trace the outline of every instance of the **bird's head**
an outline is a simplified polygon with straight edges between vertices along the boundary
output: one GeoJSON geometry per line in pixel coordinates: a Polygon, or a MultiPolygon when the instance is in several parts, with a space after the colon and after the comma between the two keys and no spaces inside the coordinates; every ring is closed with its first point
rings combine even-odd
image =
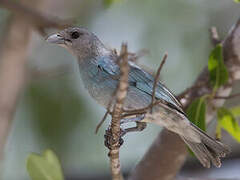
{"type": "Polygon", "coordinates": [[[71,27],[57,33],[53,34],[46,38],[47,42],[56,44],[64,47],[71,51],[73,54],[77,56],[80,60],[83,59],[93,56],[103,55],[104,52],[105,54],[107,50],[98,38],[91,32],[84,28],[75,27],[71,27]]]}

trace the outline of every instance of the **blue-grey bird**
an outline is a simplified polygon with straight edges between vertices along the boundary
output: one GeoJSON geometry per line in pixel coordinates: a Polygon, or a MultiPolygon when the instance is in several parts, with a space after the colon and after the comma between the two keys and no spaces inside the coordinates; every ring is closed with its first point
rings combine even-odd
{"type": "MultiPolygon", "coordinates": [[[[117,55],[111,50],[105,47],[103,43],[94,34],[83,28],[75,27],[71,27],[52,35],[47,38],[47,41],[51,43],[57,44],[66,48],[76,57],[79,65],[81,78],[85,87],[93,98],[101,105],[107,108],[112,98],[119,81],[120,73],[120,69],[117,62],[117,55]]],[[[141,117],[136,117],[135,120],[141,122],[150,122],[158,124],[179,135],[188,146],[195,154],[204,167],[210,167],[211,162],[217,167],[221,166],[220,158],[225,156],[229,151],[228,147],[220,142],[213,139],[204,132],[189,121],[179,102],[169,90],[162,84],[158,81],[156,89],[156,99],[161,100],[161,104],[154,106],[152,113],[147,113],[141,117]]],[[[128,82],[129,86],[126,98],[124,104],[124,109],[128,110],[132,110],[146,107],[151,103],[154,80],[153,76],[132,62],[129,62],[130,69],[128,82]]]]}

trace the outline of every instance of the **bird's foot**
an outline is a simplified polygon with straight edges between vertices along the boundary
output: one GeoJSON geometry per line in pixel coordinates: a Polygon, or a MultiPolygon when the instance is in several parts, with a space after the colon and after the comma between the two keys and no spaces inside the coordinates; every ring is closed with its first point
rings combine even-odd
{"type": "Polygon", "coordinates": [[[114,148],[117,148],[115,147],[119,148],[123,143],[124,142],[121,136],[122,132],[122,130],[121,130],[119,139],[114,138],[113,134],[112,133],[111,129],[108,128],[105,132],[104,139],[105,139],[104,143],[107,148],[111,150],[114,148]]]}
{"type": "Polygon", "coordinates": [[[145,122],[139,122],[144,119],[145,115],[141,115],[131,118],[126,118],[122,119],[120,123],[122,124],[131,122],[135,122],[136,124],[136,126],[134,127],[123,129],[121,129],[119,139],[114,138],[114,137],[110,128],[108,128],[105,132],[104,139],[105,139],[104,143],[105,145],[108,149],[112,149],[118,147],[118,148],[123,144],[124,140],[121,138],[124,136],[128,133],[131,132],[139,132],[145,129],[147,125],[146,124],[145,122]]]}
{"type": "Polygon", "coordinates": [[[136,122],[136,126],[134,127],[129,128],[125,129],[124,128],[121,132],[121,137],[125,136],[127,133],[132,132],[138,132],[142,131],[146,128],[147,124],[144,122],[136,122]]]}

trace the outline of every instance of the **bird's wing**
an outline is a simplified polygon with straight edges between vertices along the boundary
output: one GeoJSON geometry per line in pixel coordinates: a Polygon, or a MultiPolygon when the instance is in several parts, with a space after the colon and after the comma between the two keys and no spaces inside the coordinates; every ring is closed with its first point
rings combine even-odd
{"type": "MultiPolygon", "coordinates": [[[[130,62],[130,66],[129,79],[130,83],[131,81],[136,82],[136,87],[141,90],[150,95],[152,95],[153,91],[154,77],[150,74],[139,67],[135,64],[130,62]]],[[[165,101],[172,107],[173,107],[179,111],[184,114],[181,103],[177,100],[171,91],[167,89],[164,85],[159,82],[158,82],[156,87],[155,96],[156,99],[160,99],[165,101]]]]}
{"type": "Polygon", "coordinates": [[[104,56],[97,60],[97,65],[99,69],[108,74],[115,79],[119,79],[120,73],[120,69],[119,67],[111,58],[107,57],[104,56]]]}
{"type": "MultiPolygon", "coordinates": [[[[129,82],[130,86],[134,86],[138,89],[152,96],[154,80],[154,77],[150,74],[145,71],[135,64],[131,62],[129,62],[130,69],[129,74],[129,82]]],[[[180,103],[174,96],[164,85],[159,82],[158,81],[156,88],[155,95],[156,99],[160,99],[166,101],[167,104],[173,108],[184,114],[180,103]]],[[[98,60],[98,66],[101,70],[110,75],[113,79],[118,79],[119,81],[120,73],[120,69],[118,65],[117,65],[115,61],[108,57],[103,57],[98,60]]]]}

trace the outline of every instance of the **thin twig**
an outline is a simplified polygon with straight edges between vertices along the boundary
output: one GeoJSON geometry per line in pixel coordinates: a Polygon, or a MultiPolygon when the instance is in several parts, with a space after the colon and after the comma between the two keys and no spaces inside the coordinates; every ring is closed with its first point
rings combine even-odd
{"type": "Polygon", "coordinates": [[[240,96],[240,93],[235,93],[237,94],[233,94],[228,96],[214,96],[214,99],[229,99],[233,98],[238,97],[240,96]]]}
{"type": "Polygon", "coordinates": [[[157,83],[159,80],[160,73],[163,66],[166,60],[168,55],[167,54],[166,52],[159,67],[157,71],[157,73],[154,79],[154,81],[152,93],[152,99],[151,103],[147,106],[143,108],[131,110],[123,110],[123,115],[120,117],[123,118],[135,115],[141,115],[147,113],[147,112],[150,108],[150,112],[152,112],[152,109],[153,107],[162,103],[162,104],[166,104],[164,103],[166,102],[160,99],[156,101],[155,100],[155,95],[157,83]]]}
{"type": "Polygon", "coordinates": [[[98,124],[95,130],[95,133],[96,135],[99,129],[102,125],[106,119],[108,114],[111,114],[111,109],[114,101],[115,101],[117,89],[112,93],[112,97],[113,97],[110,101],[107,107],[107,110],[104,115],[102,119],[98,124]]]}
{"type": "Polygon", "coordinates": [[[133,61],[134,62],[141,58],[147,54],[151,53],[148,51],[150,50],[145,49],[141,49],[141,50],[135,53],[128,52],[128,61],[133,61]]]}
{"type": "Polygon", "coordinates": [[[208,81],[204,81],[200,83],[198,83],[190,87],[185,90],[180,94],[176,97],[180,100],[183,98],[186,98],[186,95],[195,90],[199,88],[203,87],[207,85],[208,81]]]}
{"type": "Polygon", "coordinates": [[[121,130],[120,127],[120,123],[123,106],[124,101],[127,94],[128,82],[128,74],[129,70],[128,59],[127,46],[126,44],[122,44],[120,56],[118,57],[122,57],[119,59],[120,63],[120,70],[121,74],[116,94],[116,103],[114,106],[112,114],[112,119],[110,127],[110,131],[112,136],[112,141],[109,148],[110,149],[109,154],[111,167],[112,179],[115,180],[123,180],[123,177],[121,172],[119,156],[120,141],[119,143],[121,130]]]}
{"type": "Polygon", "coordinates": [[[109,111],[107,110],[104,115],[102,119],[98,124],[95,130],[95,134],[97,134],[99,129],[102,125],[105,120],[106,120],[107,116],[109,113],[109,111]]]}
{"type": "Polygon", "coordinates": [[[150,111],[152,114],[152,108],[155,101],[155,99],[156,87],[159,80],[161,70],[167,58],[168,54],[166,53],[165,53],[161,63],[157,71],[156,75],[154,79],[154,82],[152,92],[152,97],[151,106],[152,106],[150,111]]]}
{"type": "Polygon", "coordinates": [[[159,99],[158,100],[153,103],[153,104],[151,103],[147,106],[143,108],[131,110],[123,110],[123,115],[120,117],[123,118],[136,115],[142,115],[146,113],[150,110],[153,109],[151,108],[157,105],[163,106],[166,105],[166,101],[159,99]]]}

